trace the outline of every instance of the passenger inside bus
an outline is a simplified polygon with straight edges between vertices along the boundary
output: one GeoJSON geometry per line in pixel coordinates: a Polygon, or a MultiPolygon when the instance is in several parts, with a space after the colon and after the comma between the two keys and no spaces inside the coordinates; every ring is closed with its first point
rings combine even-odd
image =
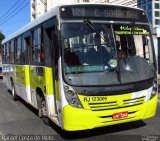
{"type": "Polygon", "coordinates": [[[121,43],[120,41],[116,41],[116,50],[113,50],[112,54],[113,58],[125,58],[126,56],[124,51],[122,50],[121,43]]]}
{"type": "Polygon", "coordinates": [[[110,55],[106,48],[106,47],[101,44],[101,38],[100,34],[95,33],[97,34],[94,35],[94,47],[90,48],[86,54],[87,64],[108,64],[108,62],[110,59],[110,55]]]}
{"type": "Polygon", "coordinates": [[[122,35],[120,36],[121,48],[124,52],[126,56],[135,56],[136,54],[136,50],[134,40],[133,35],[126,35],[128,36],[124,35],[122,35]]]}

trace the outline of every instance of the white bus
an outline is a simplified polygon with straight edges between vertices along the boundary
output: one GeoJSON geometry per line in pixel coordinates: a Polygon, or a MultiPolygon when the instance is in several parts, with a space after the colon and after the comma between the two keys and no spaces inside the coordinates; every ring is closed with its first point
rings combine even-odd
{"type": "Polygon", "coordinates": [[[155,56],[152,37],[146,13],[140,9],[104,4],[73,4],[69,5],[60,5],[53,7],[53,9],[47,13],[18,31],[14,34],[3,41],[3,81],[12,92],[13,98],[15,101],[19,96],[38,110],[38,115],[46,122],[50,119],[64,130],[70,131],[83,130],[123,123],[146,119],[155,116],[158,99],[155,56]],[[97,44],[95,41],[98,39],[97,44]]]}

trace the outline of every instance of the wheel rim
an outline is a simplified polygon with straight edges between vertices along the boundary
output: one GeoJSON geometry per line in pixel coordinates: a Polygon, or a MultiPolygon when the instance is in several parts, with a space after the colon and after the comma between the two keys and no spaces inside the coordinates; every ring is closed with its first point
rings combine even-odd
{"type": "Polygon", "coordinates": [[[12,96],[16,95],[15,94],[14,86],[12,84],[12,96]]]}
{"type": "Polygon", "coordinates": [[[44,99],[42,102],[42,115],[45,117],[47,117],[47,112],[46,103],[44,99]]]}

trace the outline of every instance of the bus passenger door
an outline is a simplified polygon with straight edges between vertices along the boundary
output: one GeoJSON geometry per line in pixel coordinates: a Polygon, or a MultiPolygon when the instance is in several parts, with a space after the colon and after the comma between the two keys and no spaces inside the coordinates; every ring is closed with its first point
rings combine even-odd
{"type": "Polygon", "coordinates": [[[158,60],[157,58],[158,64],[158,79],[160,79],[160,36],[158,39],[158,60]]]}
{"type": "Polygon", "coordinates": [[[25,65],[26,63],[25,68],[25,81],[26,87],[27,101],[28,102],[31,104],[32,104],[31,99],[31,95],[30,80],[30,60],[29,53],[31,45],[30,40],[31,40],[30,36],[30,32],[29,32],[25,34],[24,33],[23,42],[25,50],[25,65]]]}
{"type": "Polygon", "coordinates": [[[59,98],[58,93],[59,89],[58,82],[58,72],[56,71],[57,69],[57,63],[58,63],[55,58],[55,53],[53,39],[52,33],[55,31],[55,26],[53,25],[53,21],[50,23],[46,23],[46,27],[44,27],[44,37],[45,55],[45,61],[46,71],[50,72],[51,75],[47,75],[46,78],[48,77],[50,78],[46,79],[47,82],[45,83],[49,85],[46,85],[46,89],[51,89],[49,90],[48,91],[48,95],[47,93],[49,100],[50,98],[50,103],[49,101],[48,106],[50,113],[50,118],[56,122],[58,123],[58,116],[57,112],[58,108],[58,103],[57,105],[59,98]],[[51,76],[52,74],[52,78],[51,76]]]}

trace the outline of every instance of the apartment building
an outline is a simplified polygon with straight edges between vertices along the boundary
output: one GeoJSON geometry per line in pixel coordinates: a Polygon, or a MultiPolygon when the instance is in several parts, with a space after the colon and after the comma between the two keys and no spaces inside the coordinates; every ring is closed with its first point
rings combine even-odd
{"type": "Polygon", "coordinates": [[[121,5],[133,7],[137,7],[137,0],[109,0],[109,3],[121,5]]]}
{"type": "MultiPolygon", "coordinates": [[[[158,66],[160,66],[160,0],[137,0],[137,5],[138,7],[143,9],[147,12],[150,24],[153,31],[153,35],[155,48],[155,52],[157,57],[158,66]]],[[[158,67],[158,71],[159,77],[160,79],[160,67],[158,67]]]]}
{"type": "Polygon", "coordinates": [[[153,28],[155,28],[160,27],[160,0],[137,0],[137,5],[138,7],[143,9],[146,10],[146,11],[148,15],[149,20],[153,28]]]}

